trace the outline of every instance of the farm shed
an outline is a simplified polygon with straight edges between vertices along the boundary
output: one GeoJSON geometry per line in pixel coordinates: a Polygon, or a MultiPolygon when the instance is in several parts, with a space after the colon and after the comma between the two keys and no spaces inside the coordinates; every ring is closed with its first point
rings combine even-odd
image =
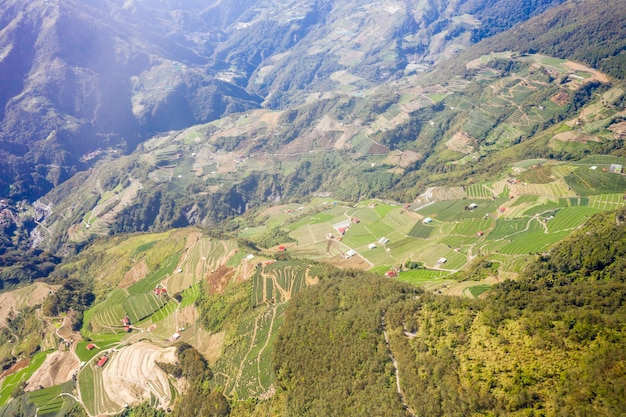
{"type": "Polygon", "coordinates": [[[385,273],[385,276],[389,278],[394,277],[398,276],[397,275],[396,271],[392,270],[390,270],[385,273]]]}
{"type": "Polygon", "coordinates": [[[425,217],[427,218],[424,218],[422,222],[423,224],[427,224],[432,223],[433,219],[429,217],[425,217]]]}
{"type": "Polygon", "coordinates": [[[623,170],[623,166],[620,164],[611,164],[609,170],[609,172],[613,173],[617,173],[621,174],[623,170]]]}
{"type": "Polygon", "coordinates": [[[96,347],[95,344],[91,343],[87,345],[86,348],[88,350],[92,350],[96,347]]]}
{"type": "Polygon", "coordinates": [[[442,257],[436,262],[439,264],[445,264],[447,261],[448,260],[444,257],[442,257]]]}
{"type": "Polygon", "coordinates": [[[389,239],[385,238],[386,237],[382,237],[377,241],[380,243],[384,245],[385,244],[389,242],[389,239]]]}
{"type": "Polygon", "coordinates": [[[103,367],[106,363],[108,361],[108,357],[106,356],[104,356],[97,362],[96,367],[103,367]]]}
{"type": "Polygon", "coordinates": [[[369,249],[374,249],[378,246],[374,243],[370,243],[368,246],[369,249]]]}
{"type": "Polygon", "coordinates": [[[339,231],[339,229],[343,228],[344,230],[350,227],[351,223],[351,220],[344,220],[333,225],[333,229],[334,228],[339,231]]]}
{"type": "Polygon", "coordinates": [[[352,249],[345,253],[345,258],[347,259],[356,255],[357,254],[356,250],[352,249]]]}
{"type": "Polygon", "coordinates": [[[468,205],[468,208],[471,210],[478,208],[478,205],[476,203],[472,203],[468,205]]]}

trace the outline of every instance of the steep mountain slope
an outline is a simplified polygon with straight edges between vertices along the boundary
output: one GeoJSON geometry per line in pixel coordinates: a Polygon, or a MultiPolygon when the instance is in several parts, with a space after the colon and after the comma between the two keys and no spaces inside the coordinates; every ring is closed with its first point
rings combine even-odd
{"type": "Polygon", "coordinates": [[[241,111],[258,106],[258,99],[236,86],[218,79],[202,70],[207,60],[195,53],[191,42],[181,43],[169,32],[194,26],[184,18],[191,13],[174,14],[168,10],[150,9],[138,10],[130,3],[106,2],[38,1],[25,3],[16,1],[7,3],[2,15],[0,74],[4,87],[0,95],[0,150],[2,154],[0,195],[31,198],[40,195],[86,166],[95,151],[102,149],[132,150],[139,142],[154,133],[212,120],[226,112],[241,111]]]}
{"type": "Polygon", "coordinates": [[[128,151],[153,134],[213,120],[222,115],[257,108],[263,99],[269,107],[281,107],[305,101],[310,93],[327,93],[339,88],[370,87],[416,70],[462,49],[475,42],[562,1],[558,0],[535,2],[503,20],[505,8],[479,2],[458,0],[400,1],[364,5],[350,1],[294,1],[288,4],[266,0],[231,2],[162,2],[149,0],[89,2],[39,0],[27,3],[11,0],[4,3],[0,18],[0,76],[3,86],[0,96],[0,149],[2,153],[0,196],[33,200],[87,166],[101,151],[128,151]]]}

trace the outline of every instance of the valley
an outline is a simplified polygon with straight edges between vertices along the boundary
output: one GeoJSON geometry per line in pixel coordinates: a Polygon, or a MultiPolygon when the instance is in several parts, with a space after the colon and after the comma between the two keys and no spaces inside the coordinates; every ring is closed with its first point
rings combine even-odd
{"type": "Polygon", "coordinates": [[[0,387],[0,416],[96,417],[233,416],[456,415],[493,416],[619,415],[624,406],[626,226],[626,85],[623,80],[625,28],[616,20],[626,6],[590,0],[385,1],[359,5],[351,1],[206,1],[106,0],[99,4],[37,0],[26,6],[10,0],[0,16],[0,81],[12,87],[0,95],[0,387]]]}

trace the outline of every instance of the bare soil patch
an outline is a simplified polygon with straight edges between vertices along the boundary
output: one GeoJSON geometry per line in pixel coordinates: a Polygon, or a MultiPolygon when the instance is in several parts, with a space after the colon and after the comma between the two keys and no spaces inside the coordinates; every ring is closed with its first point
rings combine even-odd
{"type": "Polygon", "coordinates": [[[328,263],[339,268],[369,269],[373,265],[371,265],[364,259],[358,255],[353,256],[345,260],[342,255],[331,258],[328,263]]]}
{"type": "Polygon", "coordinates": [[[145,259],[143,259],[131,266],[131,269],[126,272],[123,277],[119,284],[119,287],[126,288],[139,281],[146,277],[149,272],[149,270],[145,259]]]}
{"type": "Polygon", "coordinates": [[[584,80],[589,83],[590,81],[597,80],[604,83],[608,83],[609,81],[608,77],[604,74],[591,68],[576,62],[568,61],[561,65],[573,71],[581,71],[586,73],[590,73],[592,76],[584,80]]]}
{"type": "Polygon", "coordinates": [[[564,92],[560,92],[556,94],[550,99],[550,100],[559,106],[564,106],[569,103],[570,97],[569,93],[564,92]]]}
{"type": "Polygon", "coordinates": [[[626,138],[626,122],[622,122],[611,125],[608,129],[613,132],[615,140],[616,139],[621,139],[626,138]]]}
{"type": "Polygon", "coordinates": [[[171,404],[172,395],[167,374],[157,366],[157,362],[168,363],[174,363],[177,359],[174,347],[164,348],[156,346],[146,342],[139,342],[124,348],[110,359],[110,363],[104,366],[102,374],[104,390],[112,401],[121,406],[128,404],[136,404],[150,400],[151,396],[157,399],[161,407],[165,408],[171,404]]]}
{"type": "Polygon", "coordinates": [[[388,164],[397,166],[402,168],[406,168],[410,166],[424,157],[420,153],[408,150],[403,151],[397,151],[391,152],[384,162],[388,164]]]}
{"type": "Polygon", "coordinates": [[[181,340],[195,347],[205,358],[210,364],[215,363],[221,355],[225,338],[225,332],[221,332],[213,334],[203,329],[197,325],[193,325],[185,330],[181,335],[181,340]]]}
{"type": "Polygon", "coordinates": [[[61,286],[57,285],[52,286],[41,282],[37,282],[29,286],[12,291],[0,294],[0,323],[6,323],[7,317],[11,314],[17,313],[20,309],[42,303],[45,298],[53,291],[55,291],[61,286]]]}
{"type": "Polygon", "coordinates": [[[13,374],[13,373],[17,372],[22,369],[26,368],[30,362],[30,359],[26,358],[27,359],[22,359],[18,361],[9,368],[4,371],[0,374],[0,379],[13,374]]]}
{"type": "Polygon", "coordinates": [[[78,358],[71,352],[57,351],[47,356],[43,364],[31,377],[28,381],[25,391],[32,391],[42,388],[47,388],[52,386],[61,384],[70,380],[74,374],[78,372],[80,365],[78,358]]]}
{"type": "Polygon", "coordinates": [[[452,138],[445,143],[445,144],[449,149],[454,151],[463,153],[468,154],[474,151],[474,147],[476,140],[468,135],[464,132],[456,132],[452,138]]]}
{"type": "Polygon", "coordinates": [[[577,131],[566,131],[568,132],[563,132],[553,136],[553,139],[564,142],[576,142],[580,143],[591,142],[600,142],[601,140],[596,136],[587,134],[577,131]]]}
{"type": "Polygon", "coordinates": [[[222,265],[215,270],[207,276],[208,288],[210,293],[223,293],[225,286],[229,283],[235,272],[234,269],[226,267],[222,265]]]}

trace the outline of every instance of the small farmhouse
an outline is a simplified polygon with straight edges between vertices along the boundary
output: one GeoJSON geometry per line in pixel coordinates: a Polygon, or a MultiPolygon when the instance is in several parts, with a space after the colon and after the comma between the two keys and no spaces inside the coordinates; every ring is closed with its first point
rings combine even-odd
{"type": "Polygon", "coordinates": [[[103,367],[106,363],[108,361],[108,357],[106,356],[102,356],[104,357],[100,358],[96,365],[96,367],[103,367]]]}

